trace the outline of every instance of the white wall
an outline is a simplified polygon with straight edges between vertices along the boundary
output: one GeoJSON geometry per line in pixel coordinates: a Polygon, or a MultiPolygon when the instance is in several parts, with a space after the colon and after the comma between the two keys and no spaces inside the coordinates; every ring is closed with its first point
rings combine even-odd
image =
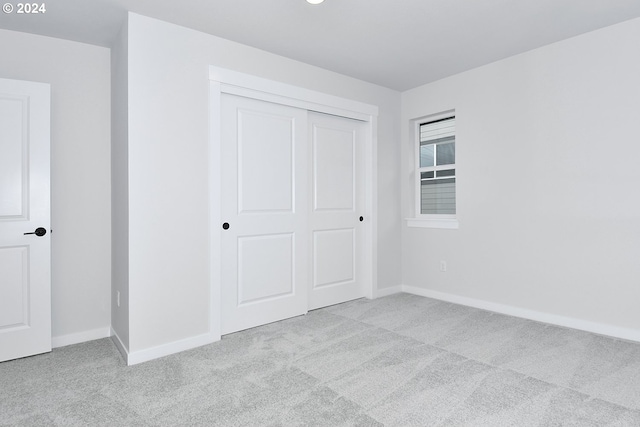
{"type": "Polygon", "coordinates": [[[136,352],[204,334],[208,331],[209,271],[208,242],[208,65],[214,65],[376,105],[380,108],[378,137],[379,151],[379,278],[380,287],[398,285],[400,281],[400,232],[398,187],[399,151],[397,146],[400,99],[399,93],[206,34],[130,13],[128,54],[129,62],[128,88],[129,98],[129,245],[130,351],[136,352]]]}
{"type": "Polygon", "coordinates": [[[402,95],[403,157],[403,215],[408,218],[413,213],[413,142],[409,140],[408,123],[413,118],[456,108],[459,230],[403,228],[403,283],[409,287],[511,306],[630,331],[640,340],[640,199],[637,192],[640,181],[640,58],[638,51],[640,20],[636,19],[548,46],[411,90],[402,95]],[[440,259],[448,262],[448,272],[439,272],[440,259]]]}
{"type": "Polygon", "coordinates": [[[54,346],[109,336],[110,311],[110,91],[109,49],[46,37],[4,30],[0,30],[0,77],[49,83],[51,87],[51,155],[52,233],[52,330],[54,346]]]}
{"type": "Polygon", "coordinates": [[[128,351],[129,345],[129,307],[128,280],[129,242],[128,163],[128,40],[127,36],[128,26],[125,22],[111,50],[111,112],[112,116],[111,130],[112,134],[111,153],[112,213],[112,239],[111,243],[112,265],[111,316],[111,326],[116,338],[115,342],[123,346],[123,351],[128,351]]]}

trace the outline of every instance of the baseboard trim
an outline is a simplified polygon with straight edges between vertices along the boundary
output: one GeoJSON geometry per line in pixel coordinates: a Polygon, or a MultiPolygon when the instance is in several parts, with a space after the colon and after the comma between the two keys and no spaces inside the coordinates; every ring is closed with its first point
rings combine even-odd
{"type": "Polygon", "coordinates": [[[169,343],[147,349],[135,351],[134,352],[128,351],[125,358],[126,362],[129,366],[145,362],[195,348],[215,342],[220,340],[220,338],[208,333],[197,336],[169,343]]]}
{"type": "Polygon", "coordinates": [[[375,297],[378,298],[387,296],[403,292],[403,287],[402,285],[398,285],[396,286],[387,287],[380,289],[379,288],[376,292],[375,297]]]}
{"type": "Polygon", "coordinates": [[[496,303],[472,298],[420,288],[404,285],[401,288],[403,292],[453,303],[472,307],[507,315],[570,328],[631,341],[640,342],[640,330],[625,328],[563,316],[496,303]]]}
{"type": "Polygon", "coordinates": [[[56,348],[104,338],[110,337],[111,333],[111,327],[106,327],[104,328],[99,328],[82,332],[52,337],[52,347],[56,348]]]}

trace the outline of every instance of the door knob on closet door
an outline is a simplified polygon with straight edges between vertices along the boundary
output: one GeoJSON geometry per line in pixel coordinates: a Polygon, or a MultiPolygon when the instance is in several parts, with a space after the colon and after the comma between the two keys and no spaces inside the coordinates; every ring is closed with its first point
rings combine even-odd
{"type": "Polygon", "coordinates": [[[46,229],[42,227],[38,227],[35,231],[31,232],[27,232],[23,234],[26,235],[30,235],[34,234],[39,237],[46,235],[47,231],[46,229]]]}
{"type": "Polygon", "coordinates": [[[225,230],[229,229],[230,226],[229,223],[225,222],[224,224],[223,222],[222,228],[225,230]]]}
{"type": "Polygon", "coordinates": [[[363,216],[360,216],[359,219],[360,222],[363,222],[364,219],[363,216]]]}

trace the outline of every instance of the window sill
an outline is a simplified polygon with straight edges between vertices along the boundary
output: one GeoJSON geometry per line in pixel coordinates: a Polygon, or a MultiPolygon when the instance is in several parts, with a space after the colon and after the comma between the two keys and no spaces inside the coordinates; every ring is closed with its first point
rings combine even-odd
{"type": "Polygon", "coordinates": [[[406,221],[408,227],[427,228],[452,229],[458,229],[459,225],[458,220],[453,218],[442,219],[422,218],[407,218],[406,221]]]}

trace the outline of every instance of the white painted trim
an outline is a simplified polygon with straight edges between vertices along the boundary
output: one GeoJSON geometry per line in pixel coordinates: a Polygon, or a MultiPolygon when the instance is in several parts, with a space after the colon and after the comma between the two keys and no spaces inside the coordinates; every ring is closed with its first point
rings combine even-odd
{"type": "Polygon", "coordinates": [[[367,130],[368,134],[365,140],[371,143],[366,144],[364,152],[365,196],[365,226],[366,232],[364,238],[364,248],[370,248],[370,252],[365,255],[365,263],[368,267],[365,271],[364,278],[365,288],[365,297],[369,299],[377,298],[377,208],[377,116],[374,115],[369,117],[367,130]]]}
{"type": "Polygon", "coordinates": [[[399,285],[395,286],[387,287],[380,289],[377,290],[377,297],[379,298],[403,292],[403,286],[399,285]]]}
{"type": "Polygon", "coordinates": [[[368,122],[369,139],[365,147],[365,211],[363,217],[368,218],[365,248],[369,248],[365,255],[366,270],[365,283],[369,284],[364,295],[370,299],[376,297],[377,279],[377,125],[378,106],[363,103],[238,72],[217,67],[210,66],[209,112],[210,122],[209,180],[210,190],[210,252],[211,256],[210,315],[210,333],[216,340],[220,339],[221,323],[220,315],[221,271],[221,208],[220,203],[222,191],[220,146],[220,106],[222,93],[232,94],[313,111],[355,119],[368,122]]]}
{"type": "Polygon", "coordinates": [[[231,70],[210,66],[209,71],[209,80],[221,83],[223,92],[300,108],[362,120],[366,120],[370,116],[378,116],[378,107],[376,106],[315,91],[231,70]]]}
{"type": "Polygon", "coordinates": [[[221,116],[221,83],[211,81],[209,92],[209,149],[209,216],[210,238],[209,242],[210,258],[210,282],[209,326],[212,338],[216,341],[221,339],[221,283],[222,279],[221,258],[221,245],[222,237],[221,226],[222,222],[220,202],[222,195],[221,158],[220,120],[213,120],[221,116]]]}
{"type": "Polygon", "coordinates": [[[103,328],[99,328],[82,332],[52,337],[52,348],[56,348],[85,342],[105,338],[111,337],[111,327],[105,327],[103,328]]]}
{"type": "Polygon", "coordinates": [[[137,364],[163,357],[209,344],[210,344],[219,340],[212,340],[212,335],[208,333],[194,337],[181,340],[158,346],[138,351],[128,352],[126,359],[127,365],[131,366],[137,364]]]}
{"type": "Polygon", "coordinates": [[[640,342],[640,330],[627,328],[558,315],[507,305],[446,293],[411,286],[403,285],[401,287],[403,292],[453,303],[517,317],[555,325],[589,332],[632,341],[640,342]]]}
{"type": "Polygon", "coordinates": [[[408,227],[425,228],[457,229],[459,228],[459,223],[457,219],[452,219],[418,218],[405,218],[408,227]]]}

